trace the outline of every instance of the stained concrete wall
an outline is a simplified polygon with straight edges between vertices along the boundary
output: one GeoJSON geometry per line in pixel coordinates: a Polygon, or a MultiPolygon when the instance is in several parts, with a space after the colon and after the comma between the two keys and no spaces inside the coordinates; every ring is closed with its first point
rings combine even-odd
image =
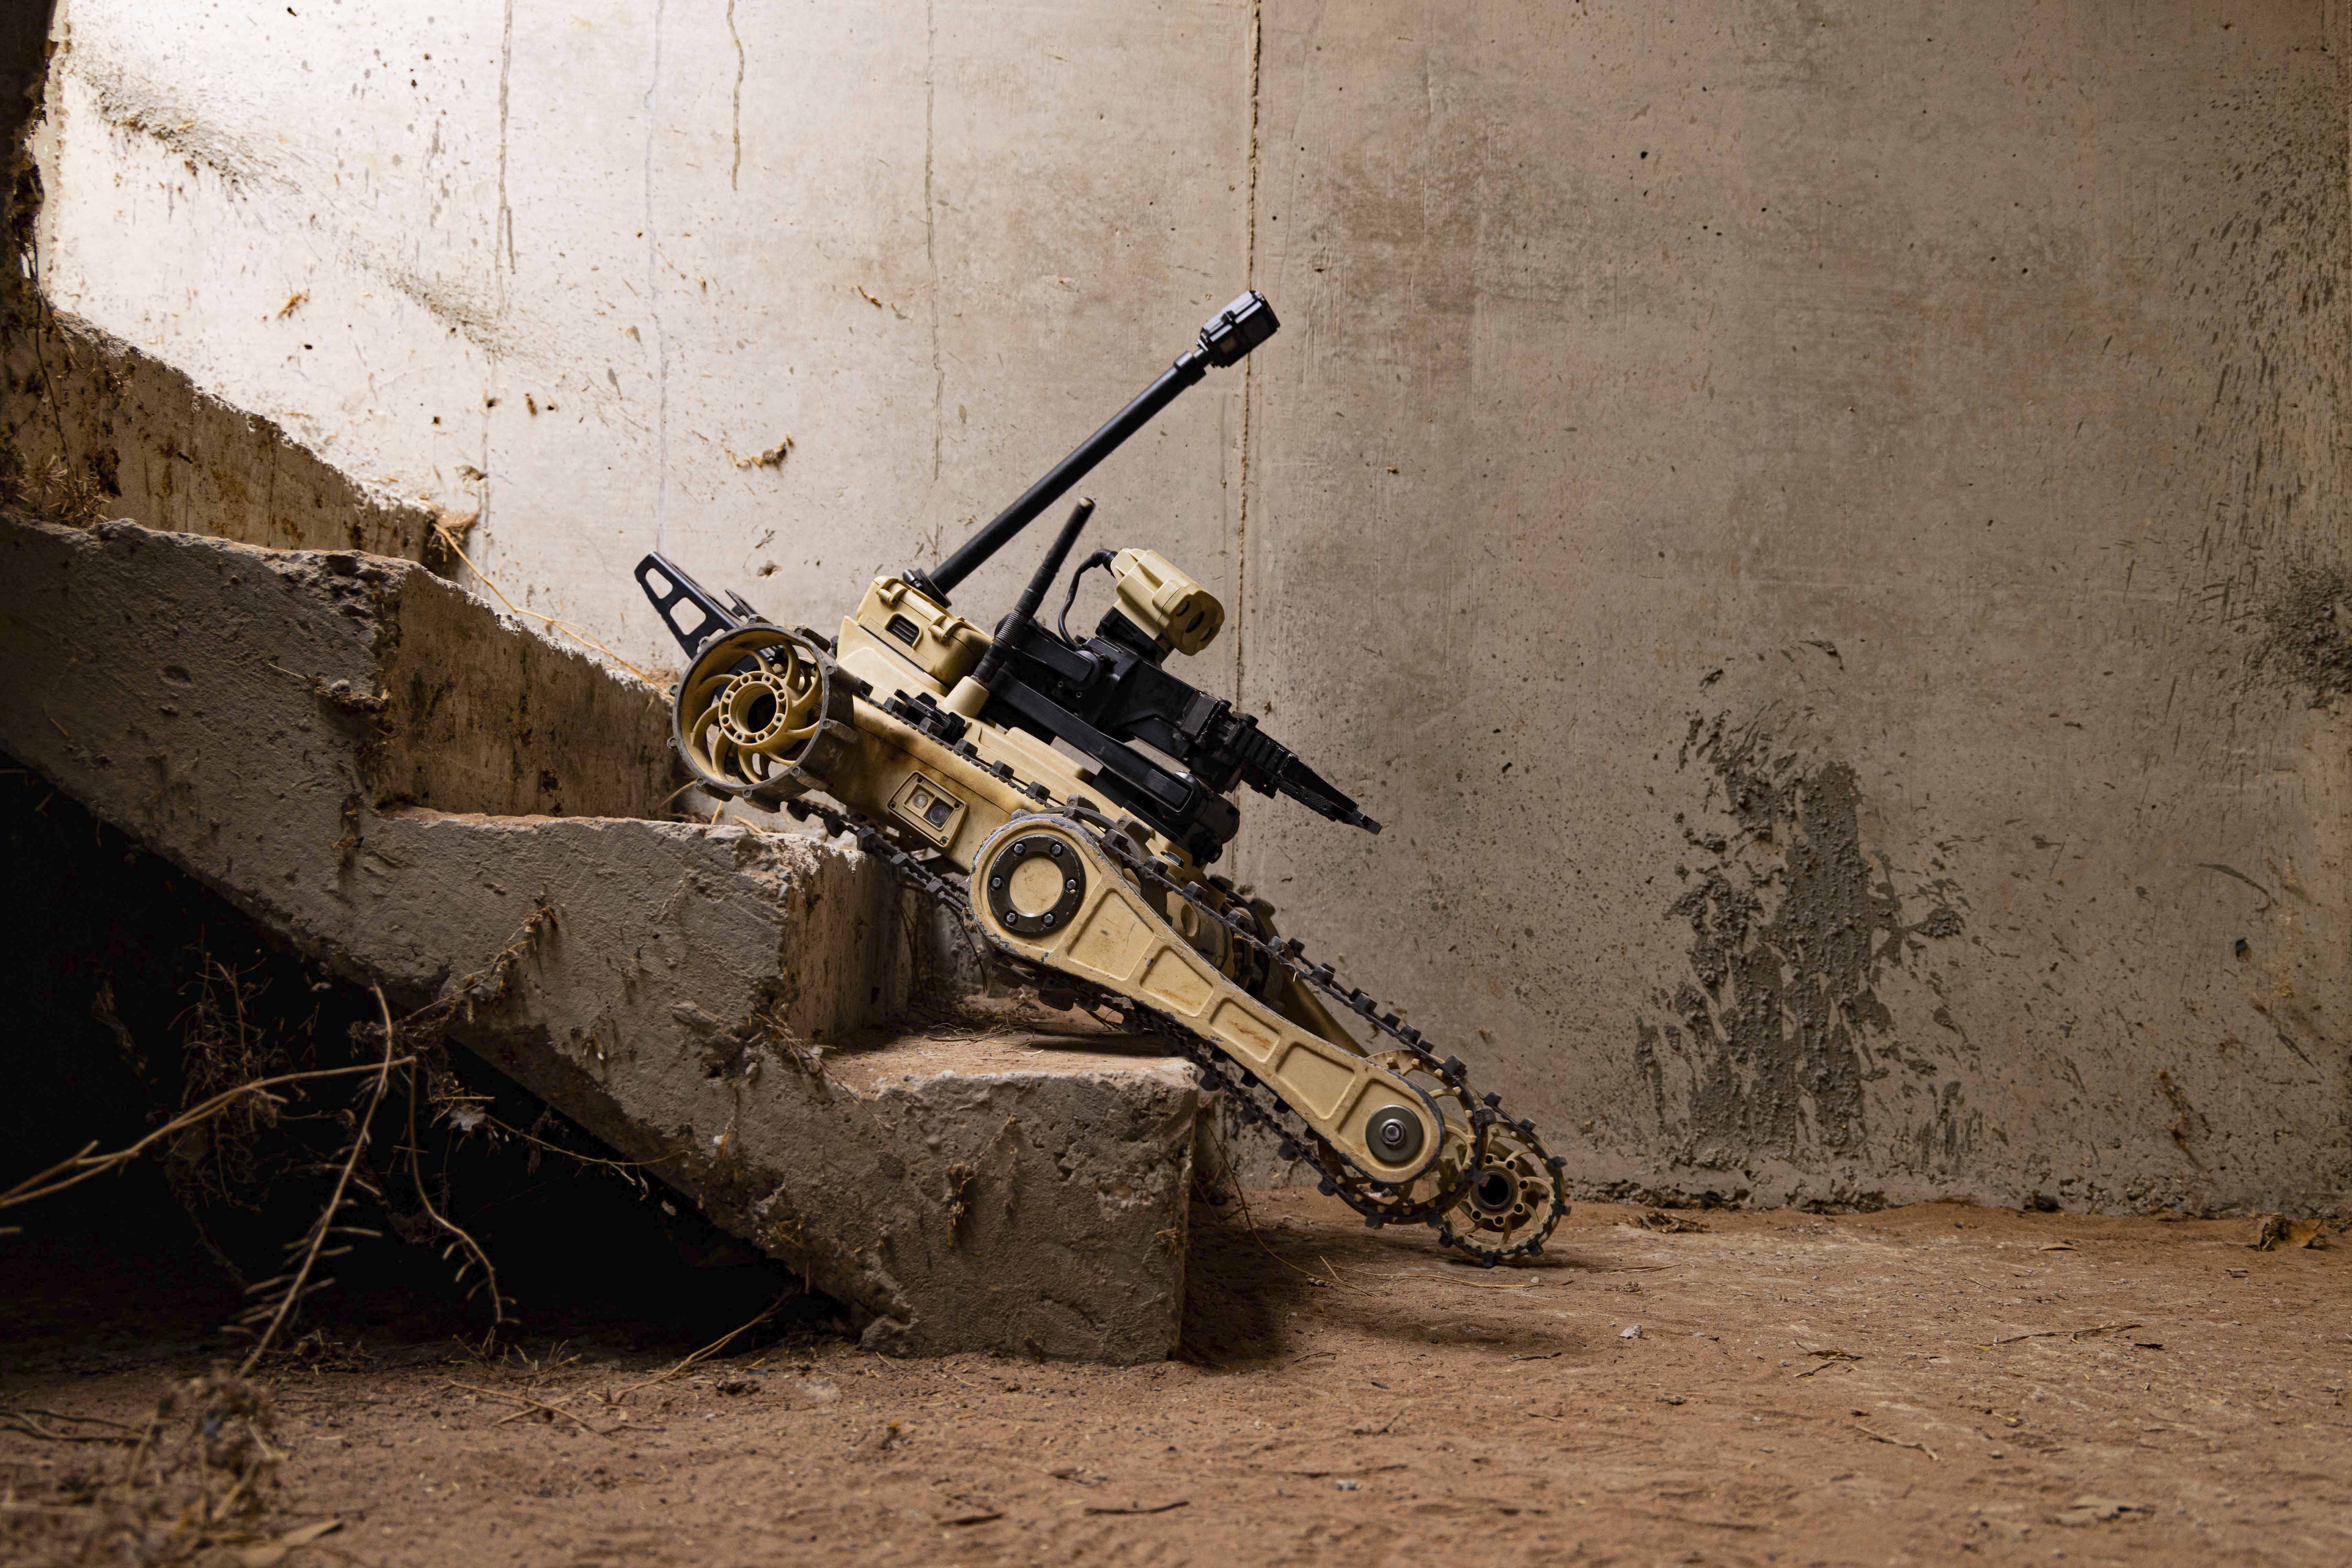
{"type": "MultiPolygon", "coordinates": [[[[121,0],[65,0],[37,149],[44,297],[65,324],[110,334],[371,488],[475,523],[474,558],[523,603],[572,615],[638,663],[669,657],[625,572],[655,545],[794,620],[837,615],[876,568],[933,558],[1148,377],[1244,280],[1274,297],[1287,329],[1247,370],[1196,392],[1095,481],[1102,543],[1156,543],[1237,604],[1230,633],[1195,674],[1239,695],[1391,826],[1370,840],[1252,797],[1237,868],[1545,1124],[1582,1183],[1796,1201],[1955,1193],[2099,1207],[2332,1206],[2352,1189],[2347,971],[2344,479],[2346,41],[2319,5],[226,5],[170,17],[121,0]]],[[[1030,549],[977,576],[961,597],[984,620],[1010,595],[1030,549]]]]}
{"type": "Polygon", "coordinates": [[[2306,598],[2344,581],[2346,87],[2320,6],[1967,5],[1270,11],[1264,51],[1259,277],[1309,324],[1308,341],[1267,362],[1254,434],[1244,694],[1389,808],[1394,838],[1330,852],[1299,833],[1254,846],[1253,867],[1366,953],[1377,940],[1427,1016],[1486,1024],[1504,1070],[1587,1136],[1575,1167],[1774,1197],[1957,1191],[2101,1206],[2340,1201],[2352,1173],[2347,1026],[2346,724],[2300,653],[2257,661],[2306,598]],[[1422,939],[1401,944],[1351,906],[1370,887],[1417,915],[1422,939]]]}

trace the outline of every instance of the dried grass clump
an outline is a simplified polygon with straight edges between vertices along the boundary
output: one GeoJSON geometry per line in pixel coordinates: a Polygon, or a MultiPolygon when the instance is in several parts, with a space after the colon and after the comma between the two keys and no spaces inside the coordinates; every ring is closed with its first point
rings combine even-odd
{"type": "Polygon", "coordinates": [[[278,1446],[271,1398],[263,1386],[217,1368],[165,1392],[144,1424],[136,1429],[85,1420],[110,1429],[70,1439],[128,1449],[120,1458],[68,1472],[43,1497],[0,1496],[0,1559],[33,1565],[135,1564],[149,1568],[203,1563],[270,1568],[298,1547],[333,1531],[339,1521],[320,1521],[286,1529],[272,1517],[283,1505],[278,1472],[288,1454],[278,1446]]]}
{"type": "Polygon", "coordinates": [[[86,528],[104,518],[109,496],[100,476],[85,466],[72,465],[54,454],[38,463],[27,463],[13,452],[0,452],[0,507],[37,521],[86,528]]]}

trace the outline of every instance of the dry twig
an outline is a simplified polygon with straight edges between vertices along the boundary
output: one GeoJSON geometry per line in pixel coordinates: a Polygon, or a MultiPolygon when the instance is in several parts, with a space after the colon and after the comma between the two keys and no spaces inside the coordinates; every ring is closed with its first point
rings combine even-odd
{"type": "Polygon", "coordinates": [[[1441,1282],[1457,1284],[1477,1289],[1516,1291],[1539,1288],[1546,1282],[1541,1280],[1510,1282],[1487,1281],[1427,1270],[1409,1271],[1374,1274],[1375,1278],[1394,1279],[1420,1279],[1441,1282]]]}
{"type": "MultiPolygon", "coordinates": [[[[462,1281],[468,1267],[478,1266],[485,1277],[475,1288],[487,1284],[490,1294],[494,1328],[504,1322],[503,1300],[498,1288],[496,1271],[487,1254],[472,1236],[440,1212],[433,1203],[421,1172],[416,1128],[416,1074],[413,1067],[408,1075],[407,1155],[410,1171],[419,1202],[433,1223],[454,1239],[442,1252],[445,1262],[452,1249],[463,1249],[467,1261],[460,1266],[456,1278],[462,1281]]],[[[372,988],[378,1001],[389,1052],[396,1030],[382,987],[372,988]]],[[[476,1291],[469,1290],[466,1299],[470,1300],[476,1291]]]]}
{"type": "Polygon", "coordinates": [[[2076,1330],[2062,1330],[2042,1331],[2004,1337],[1992,1342],[1990,1347],[2018,1343],[2028,1340],[2049,1337],[2066,1337],[2075,1341],[2103,1333],[2144,1326],[2141,1322],[2104,1323],[2076,1330]]]}
{"type": "Polygon", "coordinates": [[[213,1116],[245,1095],[261,1093],[283,1084],[375,1071],[388,1071],[389,1067],[408,1064],[414,1058],[398,1058],[381,1063],[282,1074],[246,1083],[215,1096],[184,1112],[130,1146],[106,1155],[91,1155],[97,1143],[87,1144],[80,1152],[0,1192],[0,1209],[50,1196],[137,1158],[152,1146],[213,1116]]]}
{"type": "MultiPolygon", "coordinates": [[[[1331,1281],[1328,1281],[1280,1256],[1266,1242],[1256,1226],[1242,1184],[1233,1166],[1229,1152],[1220,1138],[1218,1142],[1219,1154],[1225,1166],[1225,1176],[1244,1219],[1246,1228],[1258,1248],[1268,1257],[1318,1288],[1327,1288],[1335,1283],[1340,1283],[1335,1270],[1331,1281]]],[[[1323,1260],[1328,1270],[1330,1266],[1327,1260],[1323,1260]]],[[[1352,1290],[1359,1287],[1344,1286],[1352,1290]]]]}
{"type": "Polygon", "coordinates": [[[28,1407],[0,1408],[0,1427],[45,1441],[119,1444],[133,1444],[139,1439],[130,1435],[131,1429],[121,1424],[94,1417],[78,1416],[28,1407]],[[37,1416],[54,1420],[118,1427],[116,1432],[92,1434],[53,1431],[43,1427],[37,1416]]]}
{"type": "MultiPolygon", "coordinates": [[[[197,1563],[279,1562],[291,1547],[308,1543],[338,1527],[332,1519],[273,1535],[261,1522],[276,1502],[277,1470],[287,1455],[274,1446],[274,1416],[267,1392],[255,1385],[219,1372],[168,1389],[142,1425],[111,1439],[131,1446],[121,1465],[109,1475],[66,1490],[61,1502],[0,1495],[0,1511],[21,1521],[9,1532],[8,1546],[58,1563],[136,1562],[155,1568],[185,1568],[197,1563]]],[[[45,1411],[51,1419],[113,1426],[120,1424],[45,1411]]]]}
{"type": "MultiPolygon", "coordinates": [[[[367,1145],[374,1113],[385,1093],[394,1064],[395,1035],[387,1024],[383,1054],[365,1110],[355,1127],[349,1150],[326,1206],[306,1239],[301,1262],[290,1277],[281,1276],[285,1285],[265,1326],[237,1372],[240,1378],[248,1375],[310,1288],[310,1277],[324,1251],[357,1167],[367,1145]]],[[[257,1289],[268,1289],[280,1281],[263,1281],[257,1289]]],[[[379,987],[377,994],[380,1002],[383,999],[379,987]]]]}
{"type": "Polygon", "coordinates": [[[1923,1443],[1905,1440],[1879,1432],[1856,1421],[1853,1428],[1864,1436],[1885,1444],[1923,1452],[1932,1460],[1939,1461],[1939,1456],[1930,1448],[1923,1443]]]}
{"type": "Polygon", "coordinates": [[[8,1409],[7,1414],[34,1416],[47,1419],[86,1425],[106,1426],[125,1431],[133,1430],[128,1424],[108,1418],[78,1415],[33,1406],[15,1406],[8,1409]]]}
{"type": "Polygon", "coordinates": [[[770,1318],[798,1295],[797,1291],[787,1291],[761,1312],[712,1343],[690,1354],[660,1374],[623,1389],[616,1395],[605,1396],[606,1404],[619,1405],[631,1394],[669,1380],[714,1355],[739,1337],[770,1318]]]}
{"type": "Polygon", "coordinates": [[[446,524],[436,521],[434,530],[442,544],[474,574],[476,578],[511,614],[539,622],[599,653],[607,660],[653,686],[665,684],[616,654],[587,631],[574,623],[518,606],[466,554],[457,532],[446,524]]]}
{"type": "Polygon", "coordinates": [[[584,1166],[604,1167],[620,1171],[637,1182],[643,1191],[642,1178],[634,1176],[636,1171],[677,1159],[682,1151],[676,1151],[644,1160],[620,1160],[586,1155],[543,1139],[529,1131],[515,1126],[492,1114],[481,1113],[481,1123],[501,1134],[513,1137],[543,1151],[584,1166]]]}
{"type": "MultiPolygon", "coordinates": [[[[417,1072],[425,1069],[437,1107],[447,1098],[447,1068],[432,1050],[453,1023],[504,993],[515,966],[540,933],[555,919],[554,910],[543,900],[481,974],[467,976],[442,998],[395,1024],[381,986],[373,988],[383,1024],[383,1053],[376,1062],[270,1074],[228,1087],[184,1110],[126,1148],[100,1154],[94,1140],[74,1154],[0,1190],[0,1209],[33,1202],[126,1166],[161,1145],[173,1149],[193,1131],[239,1104],[258,1103],[257,1114],[273,1118],[285,1099],[272,1092],[289,1085],[363,1074],[373,1075],[363,1113],[345,1121],[353,1129],[326,1206],[313,1225],[287,1249],[300,1256],[292,1270],[247,1289],[263,1298],[238,1321],[247,1331],[258,1321],[262,1328],[236,1375],[249,1375],[308,1295],[325,1286],[313,1279],[318,1263],[350,1249],[329,1244],[339,1238],[375,1237],[379,1232],[338,1221],[355,1186],[380,1197],[369,1172],[361,1169],[394,1069],[408,1069],[408,1136],[404,1149],[419,1202],[431,1224],[448,1238],[442,1257],[463,1251],[459,1279],[478,1268],[491,1294],[495,1327],[506,1321],[494,1267],[481,1245],[437,1205],[423,1175],[416,1122],[417,1072]],[[408,1054],[397,1052],[404,1032],[414,1044],[408,1054]]],[[[233,1045],[232,1061],[257,1067],[240,974],[206,955],[205,991],[189,1015],[233,1045]],[[215,1000],[209,974],[216,970],[226,986],[227,1005],[215,1000]]],[[[136,1049],[111,1009],[111,997],[101,991],[97,1015],[114,1028],[128,1052],[136,1049]]],[[[587,1163],[615,1163],[573,1155],[587,1163]]]]}
{"type": "Polygon", "coordinates": [[[611,1433],[594,1427],[581,1416],[558,1406],[509,1391],[497,1390],[448,1379],[448,1385],[488,1397],[513,1402],[524,1407],[499,1420],[497,1425],[542,1412],[573,1421],[584,1430],[600,1437],[609,1437],[611,1433]]]}

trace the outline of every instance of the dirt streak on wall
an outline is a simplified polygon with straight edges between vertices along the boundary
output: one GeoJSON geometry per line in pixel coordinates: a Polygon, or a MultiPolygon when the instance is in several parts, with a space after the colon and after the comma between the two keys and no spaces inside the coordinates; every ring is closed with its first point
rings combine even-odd
{"type": "MultiPolygon", "coordinates": [[[[1654,998],[1661,1015],[1638,1024],[1635,1059],[1649,1087],[1650,1111],[1673,1163],[1704,1172],[1740,1172],[1739,1197],[1756,1196],[1756,1166],[1772,1162],[1821,1173],[1809,1196],[1852,1197],[1872,1185],[1875,1160],[1865,1135],[1872,1086],[1901,1073],[1930,1092],[1937,1148],[1928,1174],[1958,1177],[1962,1156],[1975,1153],[1975,1119],[1949,1050],[1902,1038],[1895,1014],[1876,989],[1886,968],[1916,968],[1933,988],[1934,973],[1920,964],[1928,946],[1963,932],[1965,896],[1948,877],[1914,887],[1907,906],[1890,863],[1862,842],[1858,781],[1850,763],[1808,757],[1774,729],[1769,713],[1735,726],[1723,713],[1692,716],[1677,763],[1696,763],[1710,774],[1696,821],[1677,813],[1685,856],[1674,869],[1683,891],[1664,910],[1670,923],[1688,925],[1687,977],[1654,998]]],[[[1937,1009],[1939,1025],[1958,1035],[1948,1009],[1937,1009]]]]}

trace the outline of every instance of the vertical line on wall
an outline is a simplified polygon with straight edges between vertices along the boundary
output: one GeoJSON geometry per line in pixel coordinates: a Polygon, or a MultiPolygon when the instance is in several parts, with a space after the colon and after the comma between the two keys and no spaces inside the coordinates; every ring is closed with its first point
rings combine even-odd
{"type": "MultiPolygon", "coordinates": [[[[1234,632],[1234,701],[1237,706],[1245,706],[1246,632],[1249,622],[1248,575],[1249,467],[1255,383],[1255,355],[1244,360],[1236,526],[1234,632]]],[[[1262,51],[1262,0],[1252,0],[1248,22],[1247,49],[1249,58],[1247,161],[1245,210],[1244,287],[1255,288],[1260,150],[1260,94],[1262,51]]]]}
{"type": "Polygon", "coordinates": [[[727,0],[726,23],[736,57],[736,69],[732,88],[730,116],[732,152],[730,165],[730,191],[740,190],[739,177],[741,152],[740,112],[742,87],[745,75],[746,57],[735,21],[735,0],[727,0]]]}
{"type": "Polygon", "coordinates": [[[937,57],[935,0],[926,0],[927,46],[925,81],[925,153],[923,177],[926,257],[929,272],[929,318],[931,361],[934,381],[934,421],[932,480],[935,486],[940,476],[943,436],[944,372],[940,344],[940,277],[936,251],[936,208],[933,198],[935,72],[937,57]]]}
{"type": "MultiPolygon", "coordinates": [[[[515,0],[504,0],[498,91],[499,131],[496,224],[491,258],[495,310],[502,325],[509,302],[509,277],[514,268],[513,225],[508,188],[509,158],[509,92],[515,0]]],[[[502,390],[496,332],[485,345],[486,383],[482,397],[480,446],[477,465],[482,476],[478,482],[474,528],[478,530],[477,549],[487,536],[495,483],[491,459],[492,408],[502,390]]]]}
{"type": "Polygon", "coordinates": [[[656,396],[656,494],[655,510],[656,550],[665,549],[667,477],[667,350],[659,308],[658,251],[655,202],[655,170],[665,0],[656,0],[653,21],[653,44],[649,83],[642,103],[646,120],[643,178],[643,204],[648,314],[652,329],[656,396]]]}
{"type": "Polygon", "coordinates": [[[496,300],[502,314],[508,300],[507,275],[514,270],[513,225],[508,188],[509,152],[509,110],[514,12],[513,0],[504,2],[499,89],[499,139],[498,170],[498,231],[494,240],[493,265],[496,300]],[[499,268],[499,255],[504,256],[504,272],[499,268]]]}

